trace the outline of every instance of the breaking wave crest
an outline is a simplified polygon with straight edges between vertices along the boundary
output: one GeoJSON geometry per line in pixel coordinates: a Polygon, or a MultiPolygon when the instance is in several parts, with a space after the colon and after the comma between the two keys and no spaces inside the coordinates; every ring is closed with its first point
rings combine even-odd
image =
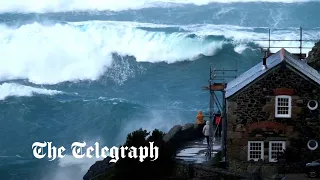
{"type": "Polygon", "coordinates": [[[107,67],[111,67],[113,59],[111,54],[116,53],[123,56],[134,56],[138,62],[157,62],[164,61],[171,63],[181,60],[186,60],[195,58],[201,54],[210,56],[214,54],[218,49],[222,47],[223,42],[208,42],[203,39],[191,38],[187,38],[185,33],[177,33],[167,34],[163,32],[150,32],[140,29],[134,27],[118,25],[84,24],[55,24],[51,26],[45,26],[38,23],[34,23],[21,26],[15,29],[5,26],[0,27],[1,32],[0,39],[0,53],[6,61],[2,61],[0,65],[0,80],[22,79],[26,79],[36,84],[54,84],[65,81],[88,80],[96,80],[106,71],[107,67]]]}
{"type": "MultiPolygon", "coordinates": [[[[200,6],[205,5],[212,3],[232,3],[239,2],[243,3],[250,2],[257,2],[256,0],[160,0],[162,1],[154,0],[121,0],[123,1],[109,0],[104,1],[98,0],[64,0],[48,1],[26,0],[22,1],[14,0],[9,1],[0,1],[0,13],[11,12],[18,12],[27,13],[34,12],[38,13],[55,12],[78,11],[89,11],[96,10],[100,11],[104,10],[119,11],[133,9],[138,9],[152,7],[160,7],[177,6],[187,4],[191,4],[200,6]]],[[[259,0],[258,2],[270,2],[293,3],[297,3],[313,1],[314,0],[259,0]]]]}
{"type": "Polygon", "coordinates": [[[51,95],[59,94],[63,93],[61,91],[45,89],[43,88],[37,88],[23,85],[15,83],[4,83],[0,85],[0,100],[3,100],[11,96],[17,96],[19,97],[24,96],[29,97],[35,95],[33,94],[51,95]]]}
{"type": "MultiPolygon", "coordinates": [[[[68,81],[91,80],[98,80],[103,74],[112,74],[112,79],[123,82],[129,77],[134,77],[134,72],[131,67],[125,61],[121,61],[122,63],[115,64],[114,59],[114,53],[122,57],[133,56],[137,62],[148,62],[152,63],[161,62],[173,63],[186,60],[194,60],[202,56],[213,56],[227,44],[231,44],[234,48],[233,50],[240,54],[247,49],[257,48],[257,45],[266,46],[268,42],[254,42],[251,40],[267,38],[267,34],[260,29],[226,25],[211,25],[213,24],[179,26],[171,25],[163,25],[139,23],[121,22],[112,21],[108,22],[91,21],[89,22],[82,22],[61,24],[45,25],[38,23],[26,24],[16,28],[9,27],[4,25],[0,26],[1,33],[0,38],[0,53],[5,61],[0,62],[0,81],[18,79],[27,79],[31,82],[37,84],[55,84],[68,81]],[[119,79],[119,75],[127,74],[124,79],[119,79]],[[166,31],[168,28],[177,30],[169,33],[166,31]]],[[[299,35],[299,31],[289,30],[276,30],[272,36],[276,39],[298,39],[299,35]]],[[[304,31],[304,39],[320,39],[320,32],[315,30],[304,31]]],[[[272,46],[284,47],[293,46],[298,47],[298,42],[274,42],[272,46]]],[[[314,42],[305,42],[304,47],[312,47],[314,42]]],[[[307,52],[311,49],[303,49],[307,52]]]]}

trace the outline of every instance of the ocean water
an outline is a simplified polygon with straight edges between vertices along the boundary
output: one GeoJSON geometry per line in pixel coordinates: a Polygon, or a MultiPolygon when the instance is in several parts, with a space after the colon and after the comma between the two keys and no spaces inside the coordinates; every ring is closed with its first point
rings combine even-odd
{"type": "MultiPolygon", "coordinates": [[[[194,122],[198,110],[208,110],[209,100],[208,92],[201,90],[208,82],[210,64],[219,69],[238,69],[238,75],[260,61],[262,57],[259,47],[269,43],[253,40],[266,39],[271,28],[271,39],[299,39],[299,26],[303,28],[303,39],[320,39],[320,25],[318,21],[320,2],[303,0],[173,0],[124,0],[120,1],[110,0],[103,1],[93,0],[70,0],[42,1],[28,0],[22,1],[12,0],[0,2],[0,128],[0,180],[80,180],[89,168],[97,159],[74,159],[71,155],[71,144],[76,141],[84,141],[90,144],[97,142],[104,146],[118,146],[123,143],[128,133],[141,127],[148,130],[159,129],[167,132],[172,125],[194,122]],[[56,146],[64,146],[67,150],[67,154],[64,158],[51,161],[47,159],[37,159],[33,156],[31,147],[33,142],[51,142],[56,146]]],[[[290,47],[299,47],[299,42],[273,42],[271,46],[290,47]]],[[[303,47],[312,47],[315,42],[304,42],[303,47]]],[[[299,52],[299,49],[289,48],[290,52],[299,52]]],[[[310,49],[306,48],[302,51],[307,53],[310,49]]]]}

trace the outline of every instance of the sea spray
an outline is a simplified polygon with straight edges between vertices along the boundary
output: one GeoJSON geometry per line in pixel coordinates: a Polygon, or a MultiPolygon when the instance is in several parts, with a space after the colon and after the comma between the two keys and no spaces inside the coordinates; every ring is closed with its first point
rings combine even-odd
{"type": "Polygon", "coordinates": [[[71,11],[102,11],[104,10],[119,11],[137,9],[147,8],[151,7],[166,8],[171,6],[174,7],[178,5],[189,4],[200,6],[207,5],[211,3],[234,3],[241,2],[239,3],[254,2],[268,2],[291,3],[299,3],[304,2],[315,1],[317,0],[159,0],[124,0],[120,1],[114,0],[102,1],[96,0],[92,1],[88,0],[76,0],[78,1],[70,0],[65,0],[47,1],[39,3],[33,0],[29,0],[21,1],[13,0],[11,1],[5,1],[1,2],[0,7],[0,12],[4,13],[11,12],[38,13],[62,12],[71,11]]]}

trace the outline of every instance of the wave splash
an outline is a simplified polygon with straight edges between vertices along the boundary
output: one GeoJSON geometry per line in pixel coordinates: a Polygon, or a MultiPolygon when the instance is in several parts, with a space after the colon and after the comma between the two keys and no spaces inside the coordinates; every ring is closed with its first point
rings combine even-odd
{"type": "Polygon", "coordinates": [[[134,27],[126,25],[106,24],[92,23],[94,24],[55,24],[51,26],[45,26],[38,23],[34,23],[21,26],[15,30],[6,26],[0,26],[1,33],[0,38],[0,53],[5,61],[0,62],[0,80],[23,79],[27,79],[31,82],[37,84],[54,84],[67,81],[88,80],[96,80],[104,74],[108,67],[112,66],[113,59],[112,54],[116,53],[123,56],[134,56],[138,62],[157,62],[164,61],[171,63],[181,60],[185,60],[194,58],[201,54],[210,56],[214,54],[218,49],[222,47],[223,42],[208,42],[202,39],[187,38],[185,33],[177,33],[167,34],[163,32],[150,32],[134,27]]]}
{"type": "MultiPolygon", "coordinates": [[[[70,154],[66,154],[63,158],[59,159],[58,162],[57,166],[53,167],[50,167],[49,173],[43,175],[45,176],[40,179],[43,180],[66,180],[83,179],[83,177],[89,169],[96,161],[100,161],[104,159],[102,158],[98,158],[94,157],[90,158],[85,157],[80,159],[76,159],[75,157],[70,154]]],[[[95,137],[97,138],[86,138],[82,141],[78,141],[81,142],[86,142],[88,148],[90,146],[94,146],[94,142],[98,142],[101,144],[105,143],[103,139],[99,137],[95,137]]]]}
{"type": "Polygon", "coordinates": [[[12,96],[23,97],[21,96],[29,97],[34,95],[35,94],[49,95],[62,94],[63,92],[55,90],[51,90],[42,88],[37,88],[23,85],[15,83],[4,83],[0,85],[0,100],[4,100],[8,97],[12,96]]]}
{"type": "MultiPolygon", "coordinates": [[[[0,13],[14,12],[31,13],[63,12],[72,11],[101,11],[105,10],[118,11],[134,9],[139,9],[151,7],[160,7],[177,6],[187,4],[191,4],[199,6],[208,4],[213,3],[238,3],[257,2],[256,0],[192,0],[135,0],[124,0],[120,1],[114,0],[108,0],[104,1],[98,0],[67,0],[45,1],[41,2],[34,0],[26,0],[22,1],[14,0],[9,1],[0,1],[0,13]]],[[[313,1],[318,1],[316,0],[259,0],[258,2],[270,2],[293,3],[297,3],[313,1]]]]}
{"type": "MultiPolygon", "coordinates": [[[[5,61],[0,62],[0,81],[18,79],[26,79],[35,84],[55,84],[68,81],[97,80],[103,75],[111,76],[111,78],[122,83],[128,78],[133,77],[135,72],[129,64],[125,61],[115,62],[115,54],[120,55],[117,57],[133,56],[137,62],[148,62],[152,63],[161,62],[174,63],[180,61],[199,59],[199,55],[213,56],[227,44],[231,44],[234,48],[233,50],[240,54],[247,49],[252,49],[254,44],[258,46],[267,46],[268,42],[254,42],[253,39],[266,39],[268,35],[260,29],[226,25],[214,25],[210,24],[178,26],[170,25],[163,25],[112,21],[108,22],[91,21],[63,24],[55,24],[48,26],[37,23],[23,25],[17,28],[13,28],[6,26],[0,26],[1,33],[0,38],[0,53],[5,61]],[[167,28],[178,29],[172,33],[166,32],[167,28]],[[119,78],[120,75],[126,78],[119,78]]],[[[285,30],[276,30],[271,36],[276,39],[299,39],[299,31],[291,29],[285,30]]],[[[304,31],[304,39],[320,39],[320,32],[317,30],[304,31]]],[[[299,42],[288,42],[272,42],[271,45],[277,47],[299,47],[299,42]]],[[[313,47],[314,42],[304,42],[303,47],[313,47]]],[[[290,50],[299,52],[299,48],[290,50]]],[[[303,50],[306,54],[310,49],[303,50]]]]}

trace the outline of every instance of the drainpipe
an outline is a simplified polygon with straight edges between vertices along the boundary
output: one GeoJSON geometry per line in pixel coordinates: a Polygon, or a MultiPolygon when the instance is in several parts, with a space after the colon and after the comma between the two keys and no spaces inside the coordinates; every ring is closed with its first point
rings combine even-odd
{"type": "Polygon", "coordinates": [[[222,157],[224,158],[225,162],[225,168],[229,167],[228,166],[227,159],[227,149],[226,145],[227,131],[227,120],[226,107],[226,103],[225,90],[223,90],[223,96],[222,94],[223,98],[223,113],[222,118],[223,116],[222,123],[222,139],[221,143],[222,153],[222,157]]]}

